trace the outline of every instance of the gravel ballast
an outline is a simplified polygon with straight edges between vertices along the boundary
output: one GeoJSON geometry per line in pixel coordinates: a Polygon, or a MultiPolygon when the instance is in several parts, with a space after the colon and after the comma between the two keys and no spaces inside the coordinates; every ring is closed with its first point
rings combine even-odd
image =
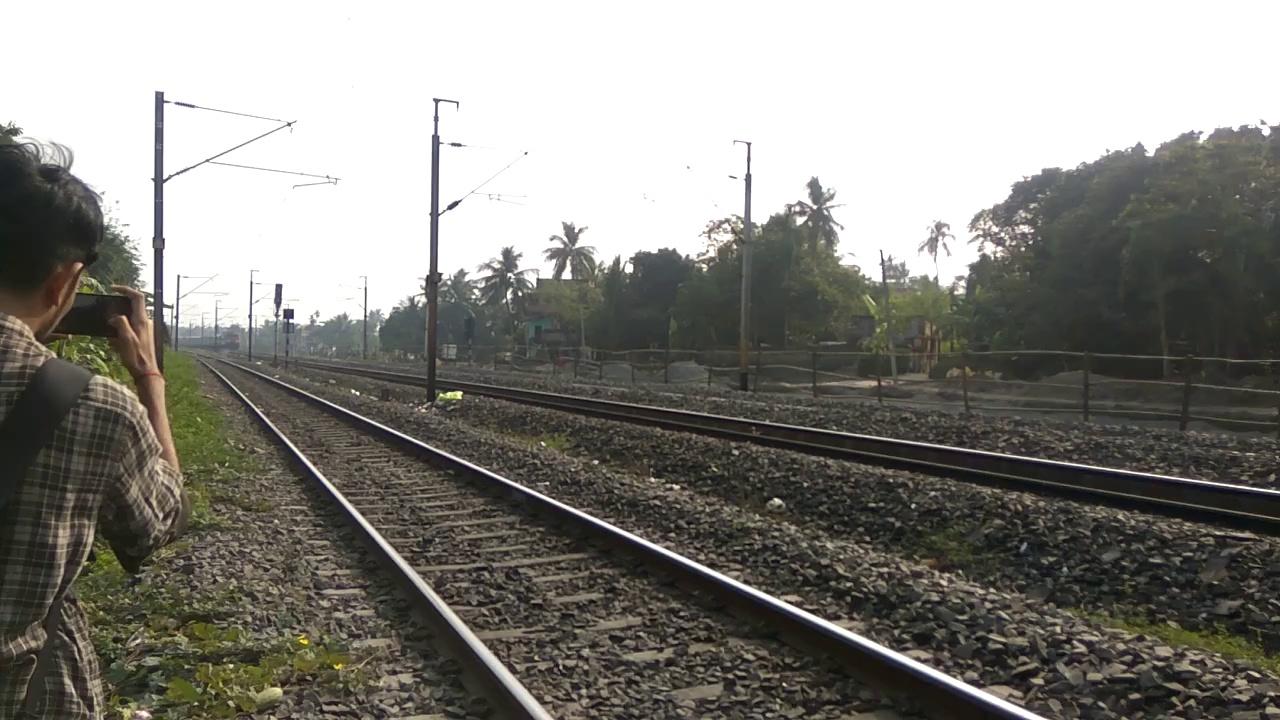
{"type": "MultiPolygon", "coordinates": [[[[957,565],[974,578],[1064,606],[1156,623],[1171,621],[1191,631],[1224,631],[1260,644],[1271,653],[1280,650],[1280,540],[1198,524],[902,472],[597,419],[472,396],[454,410],[458,419],[490,429],[569,438],[577,452],[758,510],[774,496],[783,501],[795,523],[858,538],[901,555],[918,557],[945,568],[957,565]]],[[[344,383],[363,383],[348,376],[325,374],[344,383]]]]}
{"type": "Polygon", "coordinates": [[[599,551],[575,536],[550,527],[517,504],[485,495],[472,481],[435,470],[416,457],[353,430],[348,425],[242,372],[231,371],[231,377],[369,518],[555,717],[568,718],[845,718],[886,708],[874,693],[811,658],[773,640],[757,638],[749,625],[702,607],[699,600],[634,567],[633,559],[599,551]]]}
{"type": "MultiPolygon", "coordinates": [[[[489,415],[525,436],[555,432],[548,417],[523,408],[468,397],[455,411],[429,411],[355,395],[340,382],[368,391],[386,387],[404,397],[406,388],[358,380],[326,378],[309,386],[321,394],[528,483],[542,484],[557,498],[591,510],[649,538],[670,545],[721,570],[730,570],[774,593],[793,593],[806,607],[830,618],[851,618],[871,637],[996,693],[1017,699],[1049,717],[1209,717],[1260,718],[1277,697],[1276,678],[1212,653],[1165,645],[1151,638],[1108,629],[1058,609],[1055,599],[1041,597],[1024,583],[995,590],[872,547],[883,546],[867,532],[833,534],[816,531],[789,499],[787,516],[751,512],[702,488],[693,493],[688,484],[720,484],[761,501],[777,494],[744,484],[755,478],[795,490],[797,477],[830,471],[815,465],[797,474],[789,456],[785,473],[778,474],[773,451],[693,438],[657,435],[658,447],[639,442],[645,457],[690,464],[706,463],[704,479],[625,473],[460,422],[470,412],[489,415]]],[[[938,515],[949,518],[971,512],[922,478],[893,478],[903,507],[932,492],[939,497],[938,515]]],[[[602,455],[637,431],[594,421],[597,430],[573,441],[602,455]]],[[[1026,529],[1008,526],[1032,501],[1025,498],[999,507],[1012,537],[1026,529]]],[[[892,521],[897,507],[869,507],[864,498],[860,513],[892,521]]],[[[848,469],[838,469],[846,485],[877,487],[885,483],[848,483],[848,469]]],[[[832,490],[819,487],[804,495],[829,496],[832,490]]],[[[1030,557],[1056,549],[1031,547],[1030,557]]],[[[1000,498],[980,498],[987,506],[1000,498]]]]}
{"type": "Polygon", "coordinates": [[[287,688],[281,705],[256,715],[261,718],[449,718],[481,717],[471,712],[485,710],[462,688],[455,665],[437,654],[401,607],[401,600],[376,572],[366,573],[365,567],[374,567],[336,517],[329,514],[255,422],[215,378],[201,370],[206,396],[224,411],[231,443],[257,456],[263,471],[244,476],[226,490],[234,502],[217,507],[225,517],[224,528],[200,536],[191,551],[164,565],[162,572],[184,577],[196,590],[216,590],[240,597],[237,616],[219,618],[220,625],[239,626],[261,636],[288,635],[347,646],[361,678],[345,685],[287,688]]]}
{"type": "MultiPolygon", "coordinates": [[[[1280,489],[1280,442],[1271,437],[1253,437],[1211,432],[1184,432],[1131,425],[1049,421],[1032,417],[998,417],[880,406],[867,401],[818,399],[802,396],[739,393],[696,386],[641,385],[634,387],[617,387],[509,372],[495,372],[459,367],[442,372],[441,377],[522,387],[844,431],[1163,474],[1280,489]]],[[[388,365],[388,369],[421,374],[421,366],[388,365]]]]}

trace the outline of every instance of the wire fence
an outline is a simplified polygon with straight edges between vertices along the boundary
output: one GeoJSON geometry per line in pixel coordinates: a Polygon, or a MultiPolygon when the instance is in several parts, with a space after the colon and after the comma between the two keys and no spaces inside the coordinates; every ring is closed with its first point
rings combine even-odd
{"type": "MultiPolygon", "coordinates": [[[[1270,433],[1280,437],[1280,359],[1242,359],[1188,356],[1176,357],[1039,350],[940,353],[928,355],[816,350],[754,350],[750,352],[746,376],[750,392],[806,394],[812,397],[975,413],[1061,416],[1090,422],[1096,420],[1175,424],[1184,431],[1193,423],[1222,429],[1270,433]]],[[[574,381],[620,385],[650,384],[738,389],[742,376],[737,350],[644,349],[620,351],[553,349],[542,347],[443,346],[441,356],[446,365],[522,373],[574,381]]],[[[381,359],[414,361],[415,357],[398,353],[381,359]]]]}

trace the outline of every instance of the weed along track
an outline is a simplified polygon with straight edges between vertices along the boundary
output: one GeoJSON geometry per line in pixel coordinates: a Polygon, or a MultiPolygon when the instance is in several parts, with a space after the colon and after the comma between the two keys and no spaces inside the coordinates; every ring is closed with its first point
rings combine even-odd
{"type": "Polygon", "coordinates": [[[249,369],[228,364],[219,368],[295,447],[302,462],[332,485],[360,523],[373,527],[441,604],[433,609],[459,621],[448,627],[434,622],[437,644],[455,645],[448,633],[463,632],[503,667],[487,669],[491,681],[500,680],[514,697],[525,689],[541,708],[519,707],[512,716],[651,718],[682,717],[843,718],[890,710],[897,716],[1031,718],[1035,715],[974,688],[593,517],[249,369]]]}

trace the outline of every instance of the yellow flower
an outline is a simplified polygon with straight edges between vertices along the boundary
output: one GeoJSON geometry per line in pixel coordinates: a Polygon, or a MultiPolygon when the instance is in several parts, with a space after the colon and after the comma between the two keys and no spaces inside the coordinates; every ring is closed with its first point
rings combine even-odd
{"type": "Polygon", "coordinates": [[[345,663],[339,662],[332,664],[333,669],[336,670],[340,671],[341,670],[345,667],[345,663]]]}
{"type": "Polygon", "coordinates": [[[306,646],[309,645],[309,639],[304,635],[300,635],[297,639],[297,643],[302,646],[306,646]]]}

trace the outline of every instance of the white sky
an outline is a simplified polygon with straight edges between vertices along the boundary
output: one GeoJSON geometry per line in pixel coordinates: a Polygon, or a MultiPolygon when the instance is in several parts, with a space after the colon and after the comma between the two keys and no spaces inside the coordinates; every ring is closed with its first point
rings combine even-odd
{"type": "MultiPolygon", "coordinates": [[[[526,150],[530,154],[485,190],[526,196],[521,207],[474,196],[441,219],[441,269],[473,268],[511,243],[533,268],[562,219],[591,227],[584,237],[604,258],[668,246],[695,255],[707,220],[741,211],[742,186],[725,176],[742,172],[743,152],[733,138],[753,140],[757,222],[801,195],[811,174],[839,192],[842,250],[872,268],[879,248],[908,260],[915,272],[933,271],[915,249],[933,218],[949,221],[960,238],[942,276],[960,275],[974,254],[964,230],[973,213],[1004,198],[1011,183],[1046,166],[1071,166],[1141,140],[1150,147],[1183,131],[1275,119],[1273,30],[1280,19],[1280,3],[1070,2],[955,3],[554,2],[63,2],[45,0],[5,12],[13,23],[1,46],[0,121],[15,121],[34,137],[68,144],[77,154],[76,172],[106,194],[150,261],[153,90],[173,100],[293,120],[298,126],[226,157],[227,161],[339,176],[341,185],[290,189],[299,179],[206,165],[166,184],[166,300],[172,300],[174,274],[220,276],[206,288],[231,293],[221,302],[243,319],[250,267],[267,283],[282,282],[300,315],[358,311],[359,275],[370,277],[370,306],[385,310],[414,289],[427,268],[431,97],[461,99],[461,111],[443,108],[441,137],[493,149],[442,149],[442,208],[526,150]]],[[[271,123],[167,106],[167,173],[270,129],[271,123]]],[[[183,313],[210,312],[213,298],[190,296],[183,313]]]]}

